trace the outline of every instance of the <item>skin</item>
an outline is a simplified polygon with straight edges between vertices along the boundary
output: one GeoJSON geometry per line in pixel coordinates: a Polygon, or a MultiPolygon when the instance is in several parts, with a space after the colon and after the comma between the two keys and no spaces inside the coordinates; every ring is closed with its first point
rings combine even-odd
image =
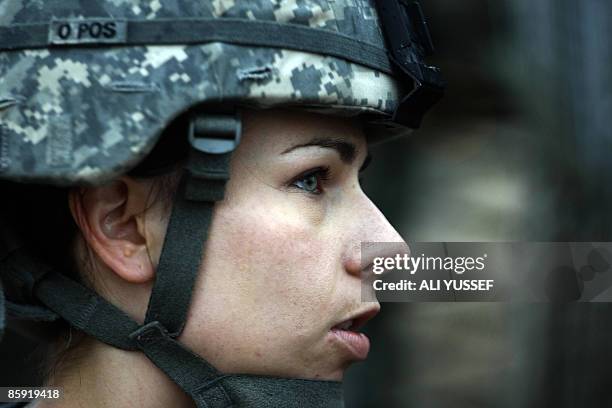
{"type": "MultiPolygon", "coordinates": [[[[403,242],[401,237],[364,193],[359,184],[359,171],[367,156],[366,140],[358,121],[300,112],[273,110],[260,112],[244,112],[243,138],[232,159],[231,176],[224,201],[217,205],[185,328],[179,340],[224,372],[249,373],[313,379],[342,380],[345,369],[357,359],[348,347],[332,335],[330,329],[339,323],[362,313],[376,314],[378,303],[361,303],[361,241],[403,242]],[[330,168],[327,176],[303,174],[322,167],[330,168]]],[[[139,180],[123,177],[103,186],[79,189],[70,194],[69,202],[72,213],[81,231],[78,251],[90,253],[95,290],[136,319],[143,322],[169,215],[162,202],[149,203],[152,180],[139,180]]],[[[76,363],[62,369],[49,383],[65,388],[63,407],[91,406],[93,400],[100,406],[127,407],[193,406],[191,401],[140,353],[122,351],[90,339],[76,363]]],[[[372,251],[367,258],[393,255],[372,251]]]]}

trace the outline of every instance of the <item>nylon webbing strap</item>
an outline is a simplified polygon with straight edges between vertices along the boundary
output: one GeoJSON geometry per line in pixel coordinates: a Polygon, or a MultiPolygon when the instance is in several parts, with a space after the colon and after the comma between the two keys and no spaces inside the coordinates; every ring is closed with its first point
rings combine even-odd
{"type": "Polygon", "coordinates": [[[159,265],[156,271],[156,278],[146,314],[145,323],[159,321],[174,336],[178,335],[182,330],[191,298],[191,294],[201,259],[202,249],[211,220],[214,203],[200,203],[186,199],[185,194],[187,188],[189,175],[185,173],[175,200],[167,230],[159,265]]]}
{"type": "Polygon", "coordinates": [[[58,320],[60,316],[47,308],[36,305],[18,303],[5,299],[6,316],[11,319],[35,321],[36,322],[50,322],[58,320]]]}
{"type": "Polygon", "coordinates": [[[89,289],[58,273],[50,272],[38,281],[34,289],[36,297],[50,309],[58,314],[72,326],[79,329],[97,339],[113,346],[127,350],[132,350],[136,348],[129,336],[138,329],[139,325],[122,311],[89,289]]]}
{"type": "Polygon", "coordinates": [[[142,327],[131,335],[132,338],[138,346],[153,363],[163,371],[191,397],[205,395],[206,405],[201,405],[199,401],[194,398],[198,407],[207,408],[224,408],[232,406],[232,401],[219,381],[223,376],[213,367],[170,337],[163,327],[157,322],[152,322],[142,327]]]}
{"type": "Polygon", "coordinates": [[[208,408],[225,408],[231,406],[231,400],[219,380],[224,376],[205,361],[171,338],[158,321],[143,326],[139,325],[124,313],[106,300],[87,288],[58,273],[50,272],[39,279],[34,288],[36,297],[50,309],[57,313],[72,326],[103,342],[125,350],[140,350],[186,392],[190,395],[206,395],[206,405],[197,405],[208,408]]]}
{"type": "Polygon", "coordinates": [[[199,117],[191,123],[189,139],[192,147],[185,171],[176,196],[166,234],[154,285],[146,314],[145,323],[160,322],[173,338],[178,336],[183,328],[190,302],[194,284],[199,270],[203,250],[212,218],[215,202],[223,199],[226,183],[229,178],[229,169],[231,154],[239,141],[240,133],[240,119],[235,115],[208,115],[199,117]]]}
{"type": "Polygon", "coordinates": [[[130,20],[117,20],[106,18],[90,18],[78,20],[57,20],[50,23],[26,24],[0,27],[0,50],[14,50],[40,48],[46,48],[52,46],[145,45],[198,44],[218,42],[250,46],[259,46],[309,52],[338,57],[387,73],[392,73],[392,68],[385,49],[372,44],[355,39],[340,33],[306,26],[268,21],[227,18],[130,20]],[[94,39],[88,30],[81,31],[81,25],[93,25],[99,23],[102,27],[94,39]],[[104,31],[104,25],[109,23],[113,24],[115,29],[104,31]]]}

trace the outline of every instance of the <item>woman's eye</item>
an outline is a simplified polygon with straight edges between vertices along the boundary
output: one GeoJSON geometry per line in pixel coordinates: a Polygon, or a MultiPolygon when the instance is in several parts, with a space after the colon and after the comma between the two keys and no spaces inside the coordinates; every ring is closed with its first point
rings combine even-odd
{"type": "Polygon", "coordinates": [[[329,169],[321,168],[301,176],[293,181],[291,185],[304,191],[311,194],[320,194],[323,192],[322,187],[322,182],[328,178],[329,169]]]}
{"type": "Polygon", "coordinates": [[[319,181],[316,175],[312,174],[302,178],[302,179],[296,181],[295,184],[297,187],[311,193],[319,193],[319,181]]]}

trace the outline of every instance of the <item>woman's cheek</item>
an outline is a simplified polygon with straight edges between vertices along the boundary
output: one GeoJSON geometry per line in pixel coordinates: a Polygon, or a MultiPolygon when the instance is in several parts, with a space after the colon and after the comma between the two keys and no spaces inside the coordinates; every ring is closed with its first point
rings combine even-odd
{"type": "MultiPolygon", "coordinates": [[[[332,233],[324,221],[325,210],[320,203],[299,192],[288,193],[275,190],[273,194],[261,194],[255,199],[233,201],[240,205],[221,207],[215,219],[215,255],[219,256],[212,271],[223,271],[223,278],[234,292],[240,299],[235,300],[245,312],[259,315],[270,314],[277,315],[281,309],[284,315],[304,321],[304,310],[321,309],[318,305],[329,303],[335,292],[337,274],[340,263],[338,232],[332,233]]],[[[224,284],[222,279],[218,284],[224,284]]]]}
{"type": "Polygon", "coordinates": [[[245,277],[262,292],[273,292],[283,295],[296,295],[299,291],[308,292],[315,282],[333,267],[333,257],[327,252],[332,249],[330,244],[323,239],[321,229],[311,222],[317,211],[310,209],[296,217],[293,213],[294,209],[287,209],[287,206],[266,206],[264,201],[261,207],[251,207],[252,211],[242,214],[231,221],[229,245],[231,245],[227,253],[234,254],[235,269],[244,270],[244,265],[248,266],[249,272],[245,277]]]}

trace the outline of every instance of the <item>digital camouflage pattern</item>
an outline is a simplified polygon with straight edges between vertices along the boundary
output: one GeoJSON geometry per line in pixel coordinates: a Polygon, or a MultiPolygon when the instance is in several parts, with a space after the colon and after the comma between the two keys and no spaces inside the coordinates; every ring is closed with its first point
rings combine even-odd
{"type": "MultiPolygon", "coordinates": [[[[393,113],[401,93],[400,85],[389,76],[339,58],[280,49],[210,43],[201,45],[105,46],[7,51],[0,52],[0,178],[65,185],[102,182],[125,172],[139,162],[152,148],[161,132],[172,119],[199,103],[234,100],[251,107],[297,106],[338,114],[375,113],[384,118],[393,113]]],[[[100,18],[143,20],[170,18],[238,18],[273,21],[310,26],[333,31],[382,47],[385,42],[378,26],[373,0],[155,0],[151,1],[131,0],[82,1],[70,0],[0,0],[0,26],[50,22],[55,19],[100,18]]]]}

